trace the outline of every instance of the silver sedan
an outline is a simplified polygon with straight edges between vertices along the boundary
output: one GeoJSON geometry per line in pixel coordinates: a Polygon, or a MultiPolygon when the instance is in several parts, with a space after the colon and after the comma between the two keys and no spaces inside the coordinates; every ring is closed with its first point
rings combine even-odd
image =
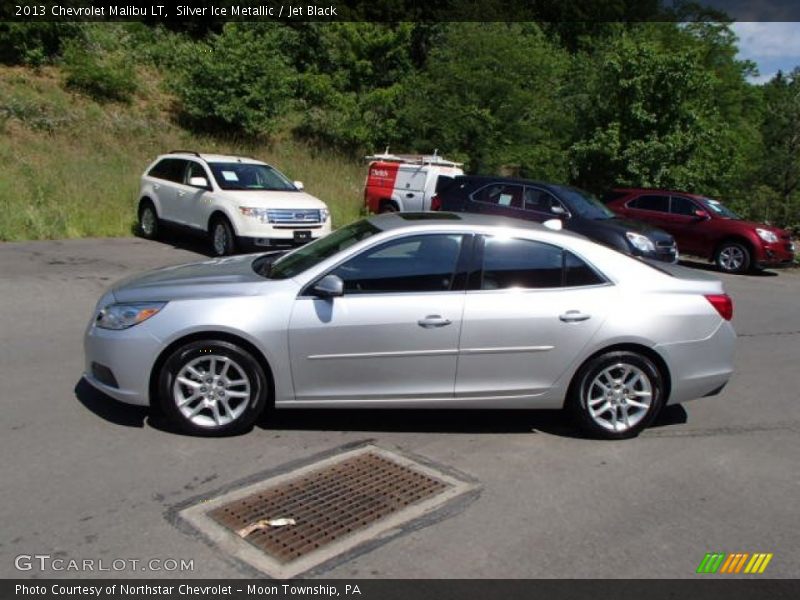
{"type": "Polygon", "coordinates": [[[267,405],[279,408],[568,408],[585,431],[597,437],[617,439],[635,436],[654,419],[663,406],[719,393],[731,376],[735,334],[731,324],[732,304],[719,281],[704,273],[632,258],[573,234],[555,231],[537,224],[478,215],[439,213],[396,213],[363,219],[287,254],[247,255],[159,269],[118,283],[101,298],[85,333],[86,379],[109,396],[127,403],[158,406],[181,430],[200,435],[225,435],[249,430],[267,405]]]}

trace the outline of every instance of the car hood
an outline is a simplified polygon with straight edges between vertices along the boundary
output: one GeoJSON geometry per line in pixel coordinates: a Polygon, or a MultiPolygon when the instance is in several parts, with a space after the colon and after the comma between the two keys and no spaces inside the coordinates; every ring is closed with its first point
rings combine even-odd
{"type": "Polygon", "coordinates": [[[241,255],[193,263],[177,265],[158,269],[124,279],[113,286],[112,291],[115,300],[119,302],[154,301],[166,301],[187,298],[195,298],[246,295],[250,295],[262,291],[264,285],[269,285],[269,281],[256,273],[251,266],[257,255],[241,255]]]}
{"type": "Polygon", "coordinates": [[[750,228],[754,230],[757,228],[773,232],[780,237],[789,237],[789,232],[781,228],[761,223],[746,220],[736,219],[731,219],[723,218],[722,220],[733,224],[737,227],[743,227],[750,228]]]}
{"type": "Polygon", "coordinates": [[[596,227],[605,228],[624,234],[625,232],[632,231],[647,236],[652,242],[670,242],[674,241],[673,237],[668,233],[660,229],[639,221],[616,218],[602,219],[592,221],[592,225],[596,227]]]}
{"type": "Polygon", "coordinates": [[[224,193],[224,198],[240,206],[259,208],[315,209],[327,208],[325,203],[313,196],[304,192],[293,191],[229,191],[224,193]]]}

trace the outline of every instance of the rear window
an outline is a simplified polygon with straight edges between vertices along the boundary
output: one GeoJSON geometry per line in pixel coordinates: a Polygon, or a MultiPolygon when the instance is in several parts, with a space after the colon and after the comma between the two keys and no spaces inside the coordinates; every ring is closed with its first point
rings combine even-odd
{"type": "Polygon", "coordinates": [[[188,161],[183,159],[169,158],[165,158],[160,161],[149,170],[148,176],[165,180],[182,183],[186,167],[188,161]]]}

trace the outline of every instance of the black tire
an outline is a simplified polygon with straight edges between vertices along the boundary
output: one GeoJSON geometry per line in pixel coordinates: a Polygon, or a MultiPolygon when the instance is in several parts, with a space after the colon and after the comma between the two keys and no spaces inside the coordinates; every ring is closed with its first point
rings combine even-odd
{"type": "Polygon", "coordinates": [[[392,213],[399,212],[399,208],[397,204],[393,201],[385,201],[380,204],[379,214],[388,213],[392,213]]]}
{"type": "Polygon", "coordinates": [[[215,256],[226,256],[234,254],[237,248],[237,240],[233,229],[227,218],[223,216],[218,216],[212,219],[209,229],[209,233],[212,251],[215,256]]]}
{"type": "Polygon", "coordinates": [[[160,230],[160,222],[154,204],[148,199],[140,202],[138,213],[138,228],[140,235],[146,239],[154,240],[159,238],[160,230]]]}
{"type": "Polygon", "coordinates": [[[570,387],[567,406],[581,429],[593,438],[615,440],[635,437],[650,424],[663,407],[664,378],[652,360],[641,354],[629,351],[612,351],[595,357],[585,363],[577,372],[570,387]],[[645,404],[647,398],[635,395],[647,392],[649,387],[649,405],[645,408],[634,406],[631,402],[645,404]],[[625,413],[632,422],[630,426],[617,422],[625,413]],[[638,377],[622,377],[625,367],[638,377]],[[606,388],[596,381],[601,378],[610,383],[606,388]],[[591,400],[594,404],[594,417],[589,407],[591,400]],[[624,379],[624,384],[609,382],[624,379]],[[611,393],[620,395],[608,397],[609,388],[611,393]],[[615,421],[620,429],[612,428],[615,421]],[[647,380],[640,383],[639,377],[647,380]],[[607,370],[608,380],[603,374],[607,370]],[[624,393],[630,391],[630,396],[624,393]]]}
{"type": "Polygon", "coordinates": [[[267,378],[259,362],[246,350],[230,342],[218,340],[201,340],[188,343],[174,351],[164,363],[159,374],[158,389],[158,401],[159,407],[168,420],[181,431],[192,435],[214,437],[234,435],[249,431],[262,413],[267,403],[268,389],[267,378]],[[191,417],[183,412],[178,403],[183,403],[184,410],[197,413],[191,417]],[[186,366],[193,364],[194,371],[201,376],[190,373],[186,366]],[[215,370],[215,378],[211,377],[211,368],[215,370]],[[193,385],[180,383],[188,379],[193,385]],[[195,395],[197,400],[185,401],[195,395]],[[217,367],[212,367],[212,358],[217,367]]]}
{"type": "Polygon", "coordinates": [[[745,273],[751,268],[752,262],[751,250],[743,243],[732,241],[721,243],[715,253],[714,262],[720,270],[726,273],[745,273]]]}

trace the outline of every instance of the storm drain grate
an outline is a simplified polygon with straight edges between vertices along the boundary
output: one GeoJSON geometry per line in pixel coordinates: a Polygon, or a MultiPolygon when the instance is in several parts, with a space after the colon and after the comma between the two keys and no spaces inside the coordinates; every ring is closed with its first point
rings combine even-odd
{"type": "Polygon", "coordinates": [[[366,446],[225,495],[183,511],[183,516],[226,550],[273,576],[282,577],[293,576],[427,513],[475,486],[404,457],[373,446],[366,446]]]}

